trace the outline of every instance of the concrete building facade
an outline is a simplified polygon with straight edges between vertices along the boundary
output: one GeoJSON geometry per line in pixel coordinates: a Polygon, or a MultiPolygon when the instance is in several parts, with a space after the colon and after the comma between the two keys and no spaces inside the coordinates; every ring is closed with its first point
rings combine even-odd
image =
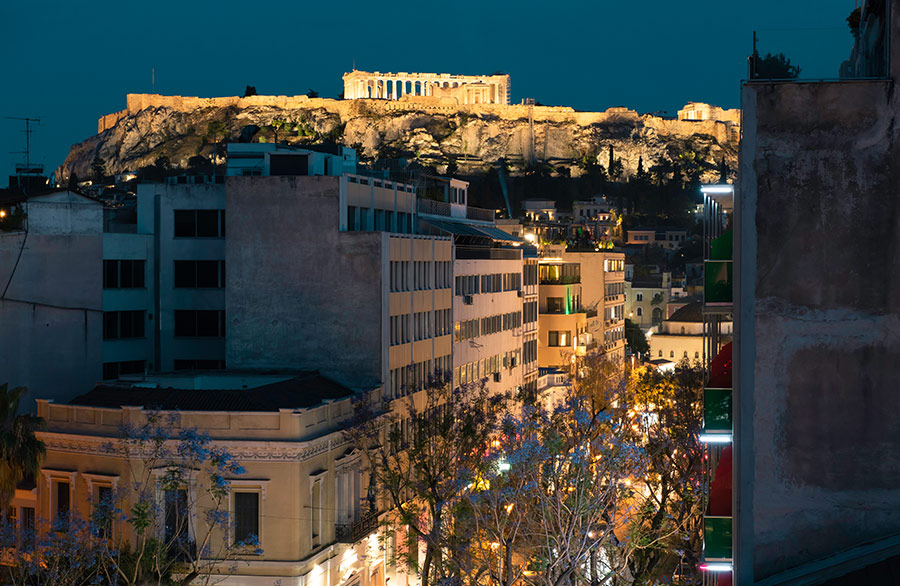
{"type": "Polygon", "coordinates": [[[738,585],[891,583],[900,565],[900,482],[900,396],[895,385],[900,375],[898,324],[900,317],[898,198],[897,190],[900,99],[892,89],[900,77],[900,1],[862,3],[859,31],[850,60],[840,69],[852,77],[837,82],[750,81],[742,89],[742,109],[746,127],[741,148],[741,170],[735,205],[734,497],[734,579],[738,585]]]}

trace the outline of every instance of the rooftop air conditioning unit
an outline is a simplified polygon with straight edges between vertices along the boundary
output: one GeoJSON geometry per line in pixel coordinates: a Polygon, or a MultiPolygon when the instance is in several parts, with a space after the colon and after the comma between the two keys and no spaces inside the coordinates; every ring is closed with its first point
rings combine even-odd
{"type": "Polygon", "coordinates": [[[474,301],[474,299],[472,295],[464,295],[463,298],[463,303],[467,305],[472,305],[474,301]]]}

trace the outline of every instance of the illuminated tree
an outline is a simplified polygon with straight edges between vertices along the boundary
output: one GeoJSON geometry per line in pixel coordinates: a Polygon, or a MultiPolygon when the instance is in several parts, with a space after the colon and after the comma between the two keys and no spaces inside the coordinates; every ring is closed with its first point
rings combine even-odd
{"type": "Polygon", "coordinates": [[[633,579],[635,584],[654,584],[671,576],[677,566],[683,562],[684,567],[694,568],[698,566],[701,549],[699,525],[702,519],[704,504],[702,485],[703,471],[703,450],[698,438],[702,422],[702,393],[703,369],[684,362],[672,373],[664,374],[655,369],[641,368],[632,372],[628,384],[627,419],[631,424],[621,429],[634,441],[642,444],[643,475],[630,486],[627,498],[633,503],[626,538],[615,538],[615,547],[608,550],[617,557],[613,561],[619,574],[633,579]]]}
{"type": "Polygon", "coordinates": [[[522,582],[538,586],[602,583],[615,574],[606,550],[614,545],[615,531],[624,531],[628,521],[628,503],[622,499],[628,484],[641,473],[640,447],[620,428],[627,423],[614,410],[591,413],[595,408],[587,398],[571,390],[550,408],[541,403],[522,407],[518,413],[506,416],[499,440],[493,444],[491,474],[469,493],[465,520],[472,536],[470,581],[474,583],[484,577],[504,586],[522,582]]]}
{"type": "Polygon", "coordinates": [[[467,489],[483,476],[484,455],[501,413],[505,396],[488,394],[483,384],[472,384],[453,390],[449,381],[438,374],[425,389],[383,405],[375,403],[369,398],[358,401],[353,425],[347,431],[348,438],[363,452],[370,475],[370,488],[377,487],[384,507],[391,511],[386,529],[394,538],[405,537],[406,546],[399,548],[394,562],[419,572],[424,585],[443,583],[452,577],[458,578],[462,572],[460,559],[466,557],[466,543],[454,534],[453,510],[467,489]],[[425,545],[424,559],[420,561],[417,553],[419,540],[425,545]],[[410,533],[403,535],[397,527],[408,527],[410,533]]]}

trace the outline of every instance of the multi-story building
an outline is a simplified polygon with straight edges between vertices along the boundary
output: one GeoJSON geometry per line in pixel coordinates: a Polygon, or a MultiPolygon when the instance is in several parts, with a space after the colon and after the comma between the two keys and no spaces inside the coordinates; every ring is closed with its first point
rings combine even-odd
{"type": "Polygon", "coordinates": [[[671,274],[667,272],[653,274],[635,275],[631,281],[625,281],[625,313],[628,318],[646,332],[661,325],[664,318],[667,305],[670,299],[671,274]]]}
{"type": "MultiPolygon", "coordinates": [[[[536,327],[536,314],[526,327],[523,250],[521,240],[495,227],[493,211],[467,207],[468,183],[460,180],[428,177],[424,188],[426,192],[434,194],[437,199],[419,200],[420,231],[448,235],[453,238],[454,295],[453,300],[453,383],[457,386],[484,379],[492,392],[513,392],[523,387],[525,380],[525,330],[536,327]]],[[[533,359],[527,368],[529,375],[534,370],[533,359]]]]}
{"type": "Polygon", "coordinates": [[[900,342],[896,334],[900,314],[897,209],[898,95],[892,90],[900,78],[900,1],[862,3],[850,59],[833,67],[844,79],[837,81],[764,80],[751,64],[751,79],[742,88],[743,135],[739,176],[734,193],[733,273],[720,264],[707,271],[707,282],[733,276],[735,327],[732,388],[727,389],[726,429],[734,437],[728,455],[723,452],[709,497],[722,496],[707,522],[706,549],[716,554],[705,569],[724,569],[725,582],[742,586],[793,584],[886,584],[896,582],[900,563],[900,482],[900,424],[896,381],[900,378],[900,342]],[[728,531],[734,538],[719,541],[728,531]]]}
{"type": "Polygon", "coordinates": [[[539,265],[539,330],[538,361],[540,367],[569,367],[574,357],[582,355],[596,347],[596,343],[587,329],[587,314],[582,304],[581,273],[581,265],[576,262],[568,263],[557,257],[541,257],[539,265]]]}
{"type": "MultiPolygon", "coordinates": [[[[478,310],[488,332],[498,320],[509,338],[496,353],[477,358],[479,377],[486,373],[483,358],[519,373],[505,378],[514,387],[523,384],[522,256],[521,249],[497,250],[497,241],[521,241],[493,228],[493,212],[467,207],[465,182],[455,182],[443,203],[417,199],[414,186],[345,172],[356,159],[350,148],[323,152],[272,145],[236,145],[225,178],[178,177],[161,184],[140,184],[135,208],[106,210],[95,200],[62,191],[32,197],[29,201],[30,230],[2,232],[0,244],[9,283],[2,303],[6,326],[0,336],[7,357],[28,350],[1,375],[12,384],[30,385],[34,396],[64,400],[101,379],[148,372],[228,367],[267,368],[327,368],[330,375],[356,387],[384,383],[389,396],[422,386],[431,372],[452,370],[454,238],[460,241],[460,261],[479,266],[477,276],[501,274],[502,308],[491,302],[478,310]],[[478,254],[464,252],[472,238],[420,223],[420,213],[468,230],[477,224],[478,254]],[[62,348],[66,340],[84,355],[62,348]],[[45,363],[30,357],[47,354],[45,363]]],[[[529,380],[534,379],[536,358],[529,363],[529,380]]],[[[471,355],[462,365],[477,362],[471,355]]]]}
{"type": "MultiPolygon", "coordinates": [[[[44,532],[40,519],[54,523],[57,529],[78,519],[91,519],[96,507],[110,504],[103,499],[115,498],[114,507],[130,512],[143,482],[157,483],[150,492],[162,514],[150,529],[165,544],[180,536],[192,543],[202,543],[210,527],[199,512],[215,506],[202,478],[193,479],[182,488],[166,488],[145,465],[169,465],[170,460],[146,462],[117,447],[123,439],[140,446],[140,431],[152,413],[174,438],[184,429],[209,435],[212,448],[227,453],[246,470],[227,479],[228,494],[222,512],[229,514],[230,523],[213,523],[210,550],[217,553],[253,534],[261,552],[248,551],[212,569],[214,582],[225,584],[301,584],[385,586],[386,553],[378,544],[378,506],[365,498],[368,480],[360,453],[353,450],[343,431],[352,415],[354,391],[314,373],[270,374],[231,371],[225,372],[137,376],[100,384],[65,405],[39,399],[37,413],[47,421],[47,431],[38,432],[47,449],[30,503],[21,494],[14,504],[23,536],[33,527],[44,532]],[[184,493],[171,499],[168,490],[184,493]],[[122,430],[128,429],[138,430],[132,436],[122,430]]],[[[132,524],[113,518],[105,534],[116,543],[135,542],[132,524]]]]}

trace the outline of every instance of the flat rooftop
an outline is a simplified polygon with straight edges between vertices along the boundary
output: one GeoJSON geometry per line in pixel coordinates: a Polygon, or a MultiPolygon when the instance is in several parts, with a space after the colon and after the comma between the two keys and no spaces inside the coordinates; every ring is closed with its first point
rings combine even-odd
{"type": "Polygon", "coordinates": [[[258,373],[234,371],[203,371],[166,373],[143,376],[137,375],[99,383],[90,391],[70,401],[70,405],[116,408],[127,406],[156,410],[260,412],[311,408],[323,403],[350,397],[354,391],[315,372],[269,373],[258,373]]]}

